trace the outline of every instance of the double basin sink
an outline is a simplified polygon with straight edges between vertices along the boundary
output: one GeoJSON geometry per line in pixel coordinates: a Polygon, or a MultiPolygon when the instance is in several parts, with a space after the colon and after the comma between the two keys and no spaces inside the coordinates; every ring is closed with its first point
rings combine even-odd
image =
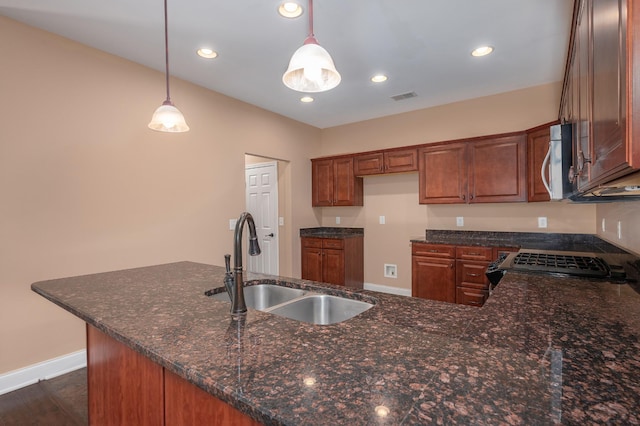
{"type": "MultiPolygon", "coordinates": [[[[318,293],[303,289],[293,288],[271,284],[258,284],[244,287],[243,290],[247,307],[303,322],[319,325],[328,325],[345,321],[373,307],[373,303],[333,295],[318,293]]],[[[230,302],[229,296],[226,291],[207,295],[215,299],[230,302]]]]}

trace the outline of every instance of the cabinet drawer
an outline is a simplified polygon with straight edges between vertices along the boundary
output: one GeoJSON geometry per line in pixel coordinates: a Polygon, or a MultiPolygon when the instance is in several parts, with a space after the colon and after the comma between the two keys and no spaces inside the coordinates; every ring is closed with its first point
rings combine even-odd
{"type": "Polygon", "coordinates": [[[438,244],[412,243],[412,255],[436,258],[455,258],[456,247],[452,245],[438,244]]]}
{"type": "Polygon", "coordinates": [[[456,249],[456,259],[480,260],[484,260],[489,261],[493,260],[493,249],[490,247],[466,246],[457,246],[456,249]]]}
{"type": "Polygon", "coordinates": [[[322,247],[326,249],[343,249],[344,247],[344,240],[340,239],[322,239],[322,247]]]}
{"type": "Polygon", "coordinates": [[[488,291],[485,291],[472,288],[461,287],[457,287],[456,298],[456,303],[461,304],[480,307],[484,304],[488,297],[488,291]]]}
{"type": "Polygon", "coordinates": [[[482,262],[472,262],[457,260],[456,263],[456,281],[458,286],[478,288],[483,290],[488,288],[489,282],[485,274],[488,263],[482,262]]]}
{"type": "Polygon", "coordinates": [[[320,238],[306,237],[302,237],[304,238],[301,238],[302,243],[302,247],[307,248],[322,248],[322,241],[324,241],[320,238]]]}

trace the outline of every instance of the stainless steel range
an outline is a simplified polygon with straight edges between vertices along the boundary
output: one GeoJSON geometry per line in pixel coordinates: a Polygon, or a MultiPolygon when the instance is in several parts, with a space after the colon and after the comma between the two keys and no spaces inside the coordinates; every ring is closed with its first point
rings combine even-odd
{"type": "Polygon", "coordinates": [[[599,254],[583,252],[553,251],[545,250],[522,249],[518,252],[506,254],[487,268],[487,276],[495,286],[506,271],[510,270],[526,272],[571,276],[587,277],[597,279],[624,280],[626,276],[624,268],[611,260],[607,254],[599,254]]]}

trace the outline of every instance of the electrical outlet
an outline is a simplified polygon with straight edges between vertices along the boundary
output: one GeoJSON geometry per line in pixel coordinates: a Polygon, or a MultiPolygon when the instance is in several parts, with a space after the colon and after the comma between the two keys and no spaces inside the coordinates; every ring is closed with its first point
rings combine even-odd
{"type": "Polygon", "coordinates": [[[379,216],[379,224],[383,225],[386,223],[386,219],[385,216],[381,215],[383,216],[379,216]]]}
{"type": "Polygon", "coordinates": [[[284,217],[279,217],[279,226],[284,226],[284,217]]]}
{"type": "Polygon", "coordinates": [[[538,228],[547,228],[547,217],[538,217],[538,228]]]}
{"type": "Polygon", "coordinates": [[[456,226],[461,227],[465,226],[464,225],[464,217],[456,217],[456,226]]]}
{"type": "Polygon", "coordinates": [[[229,230],[235,230],[235,226],[236,226],[237,219],[229,219],[229,230]]]}
{"type": "Polygon", "coordinates": [[[397,265],[395,264],[384,264],[384,277],[391,278],[397,278],[397,265]]]}
{"type": "Polygon", "coordinates": [[[618,221],[617,224],[617,229],[618,239],[622,239],[622,225],[621,221],[618,221]]]}
{"type": "Polygon", "coordinates": [[[341,222],[341,218],[338,216],[336,216],[335,221],[336,224],[340,224],[341,222]]]}

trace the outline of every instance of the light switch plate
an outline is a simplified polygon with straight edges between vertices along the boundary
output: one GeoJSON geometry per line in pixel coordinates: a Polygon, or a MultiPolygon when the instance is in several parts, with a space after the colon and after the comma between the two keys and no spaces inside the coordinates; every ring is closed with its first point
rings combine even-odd
{"type": "Polygon", "coordinates": [[[236,222],[237,224],[237,219],[229,219],[229,230],[235,230],[236,222]]]}
{"type": "Polygon", "coordinates": [[[465,226],[464,225],[464,217],[456,217],[456,226],[461,227],[465,226]]]}
{"type": "Polygon", "coordinates": [[[336,224],[340,224],[341,222],[341,218],[338,216],[336,216],[335,221],[336,224]]]}
{"type": "Polygon", "coordinates": [[[379,224],[384,225],[386,223],[386,219],[384,215],[380,215],[382,216],[379,216],[379,224]]]}

